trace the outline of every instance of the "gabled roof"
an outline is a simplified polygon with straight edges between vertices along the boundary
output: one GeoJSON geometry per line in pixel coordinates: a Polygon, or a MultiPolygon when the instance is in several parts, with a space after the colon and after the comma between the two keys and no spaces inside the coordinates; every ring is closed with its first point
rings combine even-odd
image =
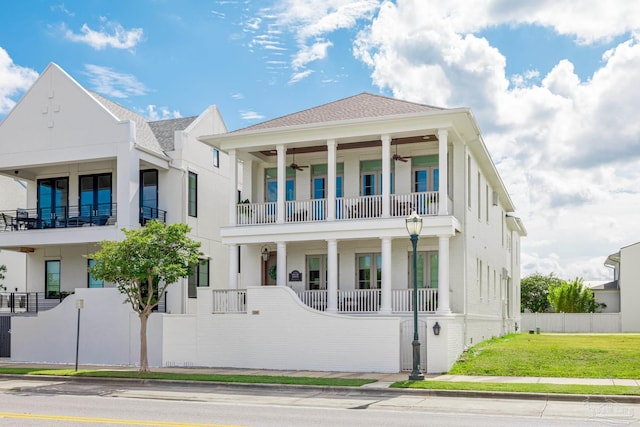
{"type": "Polygon", "coordinates": [[[136,124],[136,143],[146,148],[159,153],[163,153],[175,150],[174,132],[186,129],[198,116],[154,121],[150,121],[145,117],[134,112],[94,92],[89,92],[93,97],[120,120],[133,120],[136,124]]]}
{"type": "Polygon", "coordinates": [[[174,141],[175,131],[185,130],[198,116],[193,116],[191,117],[179,118],[148,122],[150,128],[158,142],[164,151],[173,151],[175,147],[175,139],[174,141]]]}
{"type": "Polygon", "coordinates": [[[367,92],[280,117],[234,131],[234,132],[281,128],[320,123],[352,120],[388,116],[444,110],[445,109],[368,93],[367,92]]]}

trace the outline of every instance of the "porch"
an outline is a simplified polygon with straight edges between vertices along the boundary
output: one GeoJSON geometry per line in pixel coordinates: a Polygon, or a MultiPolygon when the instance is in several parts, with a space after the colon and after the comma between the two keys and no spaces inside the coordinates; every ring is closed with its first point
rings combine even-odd
{"type": "MultiPolygon", "coordinates": [[[[381,306],[381,289],[360,289],[358,290],[338,290],[337,294],[338,306],[338,314],[368,314],[379,313],[381,306]]],[[[212,290],[213,304],[213,314],[238,313],[247,313],[247,290],[242,288],[237,290],[212,290]]],[[[319,311],[327,311],[328,290],[305,290],[303,291],[294,291],[302,304],[319,311]]],[[[393,289],[392,294],[392,314],[408,314],[413,312],[412,298],[413,294],[413,289],[393,289]]],[[[418,290],[418,313],[431,314],[437,312],[438,289],[434,288],[423,288],[418,290]]]]}
{"type": "MultiPolygon", "coordinates": [[[[389,217],[407,217],[414,209],[419,215],[438,216],[439,208],[439,192],[434,191],[403,194],[390,194],[389,217]]],[[[336,197],[335,220],[356,219],[368,219],[384,217],[383,200],[383,195],[372,195],[368,196],[348,197],[336,197]]],[[[301,200],[285,201],[285,223],[315,222],[331,220],[328,216],[327,199],[311,199],[309,200],[301,200]]],[[[236,208],[236,225],[256,225],[277,223],[277,202],[265,202],[263,203],[237,203],[236,208]]]]}

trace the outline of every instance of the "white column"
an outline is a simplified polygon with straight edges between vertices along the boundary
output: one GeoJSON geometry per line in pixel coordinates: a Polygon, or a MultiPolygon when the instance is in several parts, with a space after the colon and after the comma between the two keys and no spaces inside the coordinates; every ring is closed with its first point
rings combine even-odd
{"type": "Polygon", "coordinates": [[[230,165],[230,171],[229,200],[229,225],[233,226],[237,224],[237,202],[238,178],[237,163],[236,150],[232,148],[228,153],[230,165]]]}
{"type": "Polygon", "coordinates": [[[448,138],[448,131],[443,129],[438,129],[439,149],[439,190],[438,194],[439,200],[439,204],[438,215],[448,215],[448,193],[447,189],[448,185],[448,167],[447,160],[448,138]]]}
{"type": "Polygon", "coordinates": [[[328,272],[327,295],[327,307],[326,311],[332,313],[337,313],[338,273],[338,260],[337,239],[329,239],[327,242],[327,268],[328,272]]]}
{"type": "Polygon", "coordinates": [[[392,239],[389,237],[382,237],[381,252],[382,263],[381,282],[381,299],[380,314],[390,314],[392,311],[392,239]]]}
{"type": "Polygon", "coordinates": [[[133,148],[133,142],[119,144],[118,148],[116,165],[117,169],[117,222],[118,228],[139,228],[139,176],[140,165],[139,152],[133,148]]]}
{"type": "Polygon", "coordinates": [[[390,177],[391,145],[391,139],[389,135],[382,135],[381,139],[382,141],[382,184],[381,182],[382,189],[382,217],[390,217],[390,185],[391,181],[390,177]]]}
{"type": "Polygon", "coordinates": [[[334,220],[336,217],[336,196],[337,192],[336,187],[336,149],[337,145],[335,140],[327,140],[327,153],[328,151],[327,160],[328,169],[327,184],[327,196],[326,200],[327,206],[327,220],[334,220]]]}
{"type": "Polygon", "coordinates": [[[281,144],[276,146],[277,152],[277,223],[284,223],[285,219],[285,210],[286,188],[286,146],[281,144]]]}
{"type": "Polygon", "coordinates": [[[287,258],[286,249],[286,242],[277,242],[277,273],[276,286],[286,286],[287,274],[287,267],[286,262],[287,258]]]}
{"type": "Polygon", "coordinates": [[[438,268],[438,305],[437,314],[451,314],[449,299],[449,236],[439,236],[438,268]]]}
{"type": "Polygon", "coordinates": [[[238,245],[232,243],[229,247],[229,289],[238,289],[238,260],[239,262],[238,253],[238,245]]]}

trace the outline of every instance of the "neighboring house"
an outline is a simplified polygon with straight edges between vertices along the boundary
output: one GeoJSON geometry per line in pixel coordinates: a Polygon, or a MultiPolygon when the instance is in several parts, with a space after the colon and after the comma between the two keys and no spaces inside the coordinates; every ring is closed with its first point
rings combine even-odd
{"type": "Polygon", "coordinates": [[[640,313],[635,306],[635,302],[640,298],[640,254],[640,242],[638,242],[621,248],[618,252],[608,256],[605,262],[605,266],[613,268],[614,280],[604,285],[602,289],[592,288],[596,296],[596,301],[607,303],[607,313],[611,304],[612,309],[619,308],[616,310],[620,312],[622,332],[636,332],[640,331],[640,313]]]}
{"type": "MultiPolygon", "coordinates": [[[[524,226],[513,214],[515,208],[483,142],[479,128],[469,108],[444,109],[365,93],[223,134],[200,138],[228,153],[231,165],[242,164],[242,194],[237,195],[236,173],[232,168],[228,199],[230,224],[222,229],[222,241],[229,246],[229,286],[232,290],[267,285],[291,289],[307,306],[343,319],[346,331],[355,320],[366,322],[373,318],[396,318],[401,322],[401,358],[410,365],[412,262],[411,246],[404,219],[414,210],[424,219],[417,251],[417,273],[423,365],[430,372],[446,372],[466,346],[516,330],[519,319],[520,283],[520,237],[527,235],[524,226]],[[431,332],[436,322],[441,326],[440,337],[431,332]]],[[[338,331],[311,334],[298,345],[313,346],[316,340],[347,359],[329,335],[338,331]]],[[[381,351],[350,356],[364,364],[389,356],[381,351]]],[[[283,330],[284,326],[273,322],[271,331],[283,330]]],[[[291,359],[296,359],[297,349],[289,347],[291,359]]],[[[300,325],[307,331],[314,331],[313,324],[300,325]]],[[[386,342],[381,340],[377,348],[385,348],[386,342]]]]}
{"type": "Polygon", "coordinates": [[[604,304],[606,305],[596,310],[599,313],[620,313],[620,292],[618,279],[611,281],[585,281],[584,284],[593,292],[596,302],[604,304]]]}
{"type": "Polygon", "coordinates": [[[211,106],[198,117],[151,121],[82,87],[53,62],[43,72],[33,85],[0,124],[0,174],[26,183],[26,197],[9,206],[3,202],[0,223],[0,251],[26,254],[26,286],[22,290],[28,293],[29,311],[41,310],[59,303],[63,297],[79,288],[98,288],[111,286],[89,276],[88,269],[92,261],[86,256],[97,250],[101,240],[119,240],[124,236],[120,228],[138,228],[152,218],[169,223],[184,222],[192,227],[192,237],[202,242],[203,258],[193,277],[169,288],[162,309],[174,313],[186,313],[195,310],[196,286],[216,286],[216,278],[209,273],[214,268],[226,272],[227,252],[220,242],[219,225],[227,222],[226,209],[215,211],[216,203],[228,195],[228,162],[225,156],[194,138],[202,134],[226,132],[226,128],[216,108],[211,106]]]}
{"type": "MultiPolygon", "coordinates": [[[[0,292],[5,292],[7,297],[13,292],[25,292],[26,266],[26,261],[25,254],[19,252],[4,250],[0,249],[0,265],[7,265],[7,271],[4,275],[5,279],[0,282],[4,289],[0,288],[0,292]]],[[[26,184],[20,180],[12,177],[0,176],[0,212],[4,210],[26,205],[26,184]]],[[[6,303],[10,298],[2,299],[5,304],[0,304],[0,313],[11,310],[6,303]]],[[[0,216],[0,232],[4,230],[5,226],[0,216]]]]}

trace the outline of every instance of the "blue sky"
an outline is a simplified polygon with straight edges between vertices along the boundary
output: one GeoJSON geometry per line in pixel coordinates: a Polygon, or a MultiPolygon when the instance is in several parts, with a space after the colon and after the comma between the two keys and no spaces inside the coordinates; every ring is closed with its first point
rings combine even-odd
{"type": "Polygon", "coordinates": [[[221,0],[49,1],[4,0],[0,22],[0,120],[51,61],[57,63],[84,86],[152,119],[196,115],[212,104],[217,105],[231,130],[365,91],[438,106],[472,108],[487,146],[530,234],[522,243],[523,274],[552,272],[563,278],[610,279],[612,273],[602,265],[607,255],[640,239],[640,123],[637,119],[640,102],[640,85],[636,84],[640,62],[640,2],[588,0],[541,0],[536,2],[492,0],[470,4],[465,0],[436,1],[432,0],[279,0],[265,1],[221,0]]]}

